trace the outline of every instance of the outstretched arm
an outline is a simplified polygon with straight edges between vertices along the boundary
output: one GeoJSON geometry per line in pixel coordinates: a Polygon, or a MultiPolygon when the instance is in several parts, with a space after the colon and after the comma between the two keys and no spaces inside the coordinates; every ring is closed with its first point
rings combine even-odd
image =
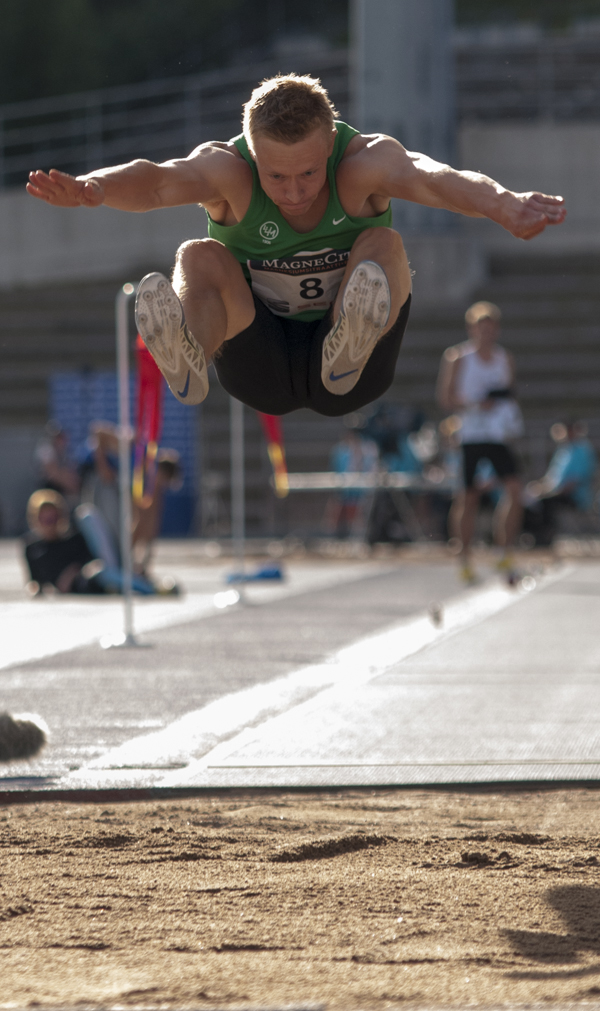
{"type": "Polygon", "coordinates": [[[506,189],[494,180],[478,172],[459,171],[419,153],[408,152],[393,138],[381,137],[371,142],[362,154],[372,151],[371,169],[378,172],[376,192],[425,205],[445,209],[473,217],[486,217],[501,225],[518,238],[529,239],[540,233],[549,225],[562,223],[566,215],[563,198],[559,196],[550,196],[537,192],[515,193],[506,189]]]}
{"type": "Polygon", "coordinates": [[[103,204],[116,209],[141,212],[164,207],[219,201],[220,195],[219,177],[227,177],[227,161],[231,160],[231,155],[221,147],[206,145],[195,150],[189,157],[158,164],[145,160],[138,160],[122,165],[102,169],[76,177],[54,169],[47,173],[40,170],[30,173],[27,191],[33,196],[55,206],[68,207],[95,207],[103,204]]]}

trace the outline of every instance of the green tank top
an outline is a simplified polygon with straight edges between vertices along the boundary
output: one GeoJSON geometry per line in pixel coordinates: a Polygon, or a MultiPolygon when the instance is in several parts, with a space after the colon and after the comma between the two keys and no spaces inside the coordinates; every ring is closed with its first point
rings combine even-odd
{"type": "Polygon", "coordinates": [[[323,317],[335,299],[353,242],[364,229],[392,225],[391,205],[382,215],[366,218],[348,216],[341,206],[336,187],[336,170],[350,141],[359,132],[343,122],[335,122],[337,134],[332,155],[328,158],[327,171],[330,193],[326,212],[316,228],[307,233],[297,233],[262,189],[255,163],[242,133],[232,141],[253,170],[253,186],[251,202],[245,217],[237,225],[225,226],[216,223],[208,214],[208,235],[224,244],[240,263],[253,291],[274,314],[303,321],[311,321],[323,317]]]}

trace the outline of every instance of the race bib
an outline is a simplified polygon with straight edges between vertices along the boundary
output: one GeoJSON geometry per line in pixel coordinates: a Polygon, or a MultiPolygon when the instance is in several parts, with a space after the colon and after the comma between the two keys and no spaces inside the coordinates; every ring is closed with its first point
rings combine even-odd
{"type": "Polygon", "coordinates": [[[345,270],[350,250],[335,250],[328,248],[314,252],[301,252],[287,257],[247,261],[253,291],[274,314],[282,316],[294,315],[311,310],[326,311],[334,301],[345,270]]]}

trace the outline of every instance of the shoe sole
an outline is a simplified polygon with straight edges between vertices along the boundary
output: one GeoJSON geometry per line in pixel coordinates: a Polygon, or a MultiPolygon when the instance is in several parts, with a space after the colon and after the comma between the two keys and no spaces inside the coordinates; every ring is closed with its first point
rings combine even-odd
{"type": "Polygon", "coordinates": [[[204,400],[208,392],[208,377],[204,352],[188,331],[184,321],[183,308],[172,286],[165,276],[159,273],[152,273],[143,278],[139,285],[136,297],[135,310],[136,325],[141,336],[176,399],[187,405],[196,405],[204,400]]]}
{"type": "Polygon", "coordinates": [[[387,278],[380,264],[366,260],[358,264],[351,274],[344,292],[339,319],[324,341],[322,359],[322,383],[328,391],[336,395],[343,395],[351,391],[357,383],[389,319],[391,299],[387,278]]]}

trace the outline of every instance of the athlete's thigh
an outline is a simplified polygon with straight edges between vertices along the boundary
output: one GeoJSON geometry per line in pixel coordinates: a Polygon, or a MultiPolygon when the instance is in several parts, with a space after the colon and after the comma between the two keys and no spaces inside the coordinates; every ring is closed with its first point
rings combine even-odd
{"type": "Polygon", "coordinates": [[[250,324],[254,313],[252,292],[246,280],[240,263],[220,241],[208,238],[185,241],[178,249],[173,275],[173,285],[185,308],[188,322],[193,311],[188,300],[201,299],[204,305],[211,294],[218,293],[225,310],[225,340],[230,339],[250,324]]]}
{"type": "Polygon", "coordinates": [[[219,381],[227,392],[248,406],[264,413],[278,415],[287,413],[301,406],[295,393],[285,332],[282,320],[273,314],[257,297],[253,295],[256,312],[253,322],[244,330],[223,344],[213,361],[219,381]]]}
{"type": "Polygon", "coordinates": [[[409,296],[400,311],[396,320],[391,328],[379,341],[372,352],[359,380],[351,391],[343,396],[332,394],[324,386],[321,378],[323,341],[332,326],[332,316],[330,312],[314,332],[311,345],[308,378],[308,407],[320,414],[332,417],[337,417],[356,411],[383,396],[392,384],[395,374],[397,361],[409,316],[411,296],[409,296]]]}

